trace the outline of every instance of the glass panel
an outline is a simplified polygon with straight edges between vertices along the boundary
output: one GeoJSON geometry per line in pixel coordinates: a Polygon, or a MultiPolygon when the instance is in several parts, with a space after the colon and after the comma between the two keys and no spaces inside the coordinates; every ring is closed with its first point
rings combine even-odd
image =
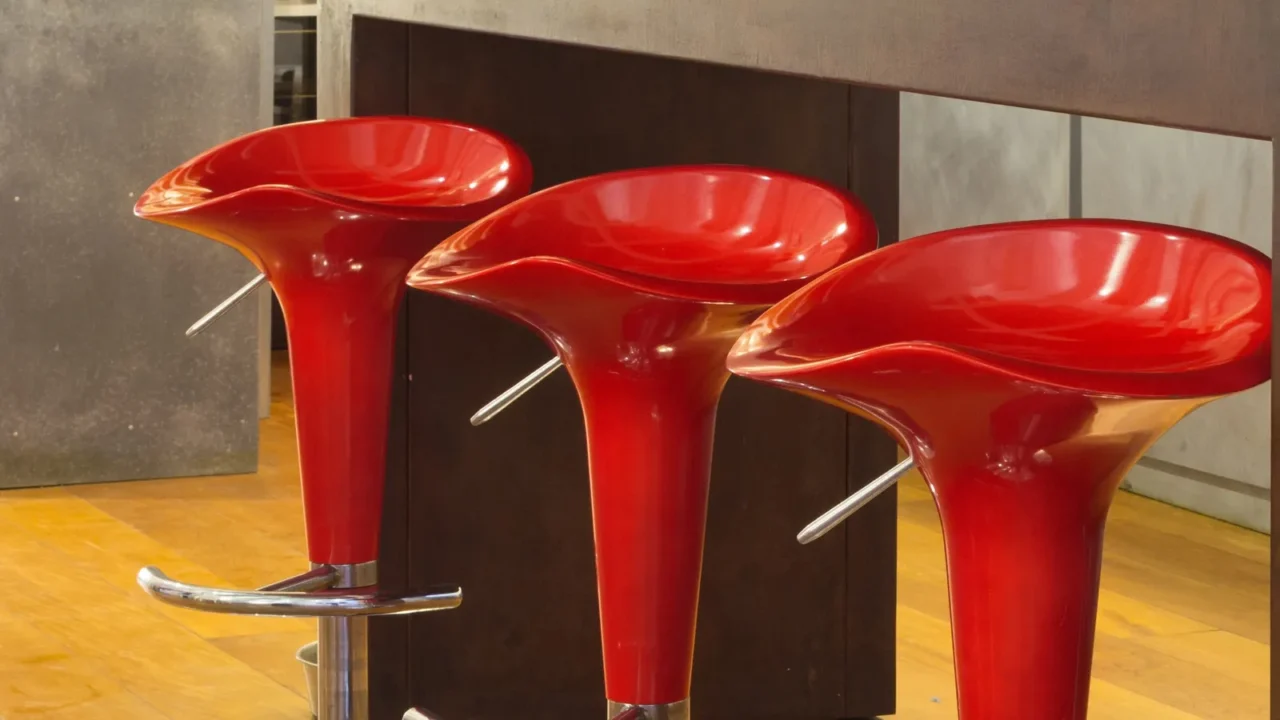
{"type": "Polygon", "coordinates": [[[282,17],[275,20],[274,110],[272,123],[276,125],[315,119],[316,115],[316,19],[308,17],[282,17]]]}
{"type": "MultiPolygon", "coordinates": [[[[273,126],[315,119],[317,115],[316,98],[316,19],[312,17],[276,17],[275,22],[275,43],[273,110],[273,126]]],[[[284,329],[283,316],[278,300],[272,294],[272,350],[287,350],[287,337],[284,329]]]]}

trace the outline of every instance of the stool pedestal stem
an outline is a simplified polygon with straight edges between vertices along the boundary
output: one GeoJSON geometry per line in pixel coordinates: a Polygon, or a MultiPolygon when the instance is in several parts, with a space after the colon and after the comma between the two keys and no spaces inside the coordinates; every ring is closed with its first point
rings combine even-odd
{"type": "Polygon", "coordinates": [[[324,617],[319,619],[318,668],[318,720],[369,720],[368,629],[368,617],[324,617]]]}
{"type": "Polygon", "coordinates": [[[590,371],[574,371],[586,418],[607,699],[618,704],[651,707],[677,704],[689,697],[716,407],[726,375],[710,363],[681,363],[695,366],[682,373],[644,375],[601,364],[590,371]]]}
{"type": "Polygon", "coordinates": [[[610,701],[608,705],[607,716],[610,720],[689,720],[689,699],[677,702],[658,705],[632,705],[610,701]]]}

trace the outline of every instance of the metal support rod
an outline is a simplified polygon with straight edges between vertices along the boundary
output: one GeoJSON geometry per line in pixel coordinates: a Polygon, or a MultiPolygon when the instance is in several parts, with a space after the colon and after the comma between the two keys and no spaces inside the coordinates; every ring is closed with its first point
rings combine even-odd
{"type": "Polygon", "coordinates": [[[338,572],[332,566],[322,565],[299,575],[264,586],[258,589],[261,592],[308,592],[330,588],[334,586],[338,579],[338,572]]]}
{"type": "Polygon", "coordinates": [[[808,544],[821,537],[885,491],[914,467],[913,459],[908,458],[881,475],[829,510],[824,513],[804,528],[796,537],[801,544],[808,544]]]}
{"type": "Polygon", "coordinates": [[[520,397],[560,368],[562,363],[558,357],[550,360],[485,405],[470,418],[470,422],[474,427],[483,424],[498,414],[520,397]]]}
{"type": "Polygon", "coordinates": [[[428,594],[404,597],[381,597],[376,592],[376,587],[363,588],[352,594],[309,594],[297,592],[227,590],[193,585],[172,580],[157,568],[147,567],[138,572],[138,584],[151,596],[170,605],[213,612],[272,616],[317,617],[391,615],[458,608],[462,600],[462,590],[456,587],[443,588],[428,594]]]}
{"type": "Polygon", "coordinates": [[[369,720],[368,629],[368,619],[364,617],[321,617],[319,621],[317,704],[317,720],[369,720]]]}
{"type": "Polygon", "coordinates": [[[430,611],[457,607],[461,602],[461,590],[455,587],[424,595],[405,597],[385,597],[377,594],[377,561],[353,564],[314,564],[311,570],[253,591],[240,591],[197,586],[172,580],[154,567],[143,568],[138,574],[138,582],[147,593],[166,604],[193,609],[225,613],[288,616],[312,616],[318,618],[316,709],[319,720],[369,720],[368,616],[430,611]]]}
{"type": "Polygon", "coordinates": [[[249,295],[267,280],[266,275],[260,273],[250,281],[220,303],[189,327],[185,332],[185,337],[193,337],[204,330],[228,310],[249,295]]]}

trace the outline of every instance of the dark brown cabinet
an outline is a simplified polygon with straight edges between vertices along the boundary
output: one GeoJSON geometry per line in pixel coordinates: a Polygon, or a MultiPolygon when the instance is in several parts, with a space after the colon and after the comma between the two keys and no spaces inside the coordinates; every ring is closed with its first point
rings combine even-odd
{"type": "MultiPolygon", "coordinates": [[[[404,310],[381,574],[392,589],[458,582],[467,598],[460,610],[405,619],[375,619],[372,646],[375,718],[387,720],[416,702],[458,719],[602,717],[604,713],[584,435],[578,399],[566,374],[560,372],[483,428],[472,428],[466,420],[479,406],[551,356],[543,341],[506,320],[436,297],[411,292],[404,310]]],[[[855,190],[875,212],[884,242],[896,240],[898,94],[829,82],[358,18],[354,26],[353,113],[437,116],[488,126],[511,137],[531,154],[538,188],[599,172],[641,166],[689,163],[747,163],[811,176],[855,190]]],[[[699,718],[849,718],[892,713],[894,700],[895,497],[885,495],[840,530],[810,546],[798,546],[793,536],[808,520],[896,461],[896,447],[885,434],[828,406],[734,379],[725,392],[718,421],[692,703],[699,718]]]]}

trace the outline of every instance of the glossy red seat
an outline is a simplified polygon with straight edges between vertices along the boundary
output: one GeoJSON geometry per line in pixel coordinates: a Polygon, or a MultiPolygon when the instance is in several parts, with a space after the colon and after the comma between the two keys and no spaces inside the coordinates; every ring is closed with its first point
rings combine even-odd
{"type": "Polygon", "coordinates": [[[803,178],[748,168],[708,166],[646,169],[591,177],[537,193],[474,224],[438,246],[409,275],[410,286],[474,302],[534,327],[559,352],[577,387],[586,421],[607,696],[611,716],[637,708],[656,717],[684,717],[687,713],[715,412],[726,375],[724,356],[743,328],[764,309],[830,268],[875,246],[875,228],[866,210],[845,193],[803,178]]]}
{"type": "Polygon", "coordinates": [[[492,134],[458,124],[411,118],[359,118],[280,126],[248,135],[208,151],[167,174],[144,193],[135,209],[137,216],[194,231],[237,248],[266,274],[282,305],[288,331],[310,558],[318,564],[368,563],[377,557],[395,315],[407,270],[429,249],[462,226],[526,193],[531,180],[529,165],[517,147],[492,134]]]}
{"type": "Polygon", "coordinates": [[[889,429],[909,450],[933,491],[942,521],[949,577],[961,720],[1082,720],[1086,714],[1104,522],[1114,492],[1128,469],[1161,434],[1195,408],[1217,397],[1256,386],[1270,378],[1270,260],[1240,243],[1191,230],[1130,222],[1063,220],[959,229],[910,240],[868,255],[822,277],[764,314],[741,338],[727,361],[732,373],[794,389],[874,419],[889,429]]]}
{"type": "Polygon", "coordinates": [[[309,558],[315,566],[331,569],[336,588],[374,585],[382,503],[395,321],[406,272],[425,252],[451,233],[528,192],[532,177],[528,160],[519,148],[493,133],[455,123],[417,118],[356,118],[286,125],[250,134],[208,151],[166,174],[143,194],[134,211],[140,217],[187,229],[237,248],[263,271],[280,299],[288,332],[309,558]]]}

